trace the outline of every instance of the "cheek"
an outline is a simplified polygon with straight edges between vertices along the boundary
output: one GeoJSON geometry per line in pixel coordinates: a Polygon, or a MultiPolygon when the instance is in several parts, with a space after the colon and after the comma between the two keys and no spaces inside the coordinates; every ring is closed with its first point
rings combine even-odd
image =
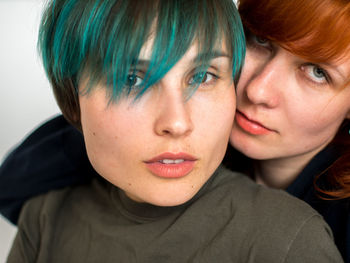
{"type": "Polygon", "coordinates": [[[237,85],[236,90],[237,96],[242,90],[242,86],[243,88],[246,84],[252,77],[257,71],[258,66],[257,64],[258,62],[252,58],[249,51],[247,50],[244,66],[243,66],[241,74],[237,85]]]}
{"type": "Polygon", "coordinates": [[[113,151],[112,135],[108,133],[111,131],[109,123],[105,119],[105,115],[100,113],[99,112],[88,107],[82,107],[81,111],[82,121],[82,127],[87,153],[90,161],[96,170],[99,171],[99,167],[101,167],[101,163],[106,160],[106,156],[113,151]]]}
{"type": "Polygon", "coordinates": [[[236,91],[234,87],[230,90],[230,91],[222,100],[222,102],[218,102],[216,103],[223,105],[220,109],[220,113],[219,114],[221,117],[220,123],[222,123],[222,125],[217,125],[220,127],[219,130],[223,130],[226,134],[230,134],[233,125],[236,109],[236,91]]]}
{"type": "Polygon", "coordinates": [[[196,107],[199,117],[197,121],[197,125],[198,129],[201,134],[201,140],[209,142],[209,141],[213,142],[211,147],[217,147],[218,149],[226,146],[232,127],[235,114],[236,104],[235,92],[234,87],[215,100],[211,100],[207,101],[196,107]]]}
{"type": "Polygon", "coordinates": [[[327,103],[329,104],[324,103],[312,104],[311,103],[298,107],[298,105],[293,105],[294,111],[291,109],[287,118],[290,124],[289,131],[296,133],[303,137],[309,136],[316,137],[329,136],[336,133],[339,126],[343,121],[345,116],[344,112],[341,112],[337,103],[327,103]]]}
{"type": "Polygon", "coordinates": [[[81,109],[81,121],[87,153],[90,161],[96,170],[103,176],[105,167],[108,167],[118,165],[117,161],[123,156],[122,152],[124,148],[122,143],[128,131],[126,126],[127,121],[123,118],[121,114],[116,114],[113,104],[110,108],[106,107],[106,102],[97,98],[92,97],[90,98],[84,98],[80,99],[81,109]],[[125,129],[121,128],[125,127],[125,129]]]}

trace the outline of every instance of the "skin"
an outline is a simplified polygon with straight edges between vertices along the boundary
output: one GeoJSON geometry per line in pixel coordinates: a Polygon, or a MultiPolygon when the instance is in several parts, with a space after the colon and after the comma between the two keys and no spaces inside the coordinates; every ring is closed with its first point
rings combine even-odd
{"type": "Polygon", "coordinates": [[[230,138],[231,145],[249,157],[256,160],[256,181],[276,188],[285,188],[292,182],[311,159],[315,155],[331,142],[344,119],[350,118],[350,86],[344,87],[350,75],[350,63],[345,59],[317,65],[298,57],[275,44],[252,35],[247,38],[247,52],[245,64],[240,80],[237,86],[237,117],[230,138]],[[239,123],[240,112],[247,118],[254,121],[268,129],[261,134],[254,134],[243,128],[239,123]]]}
{"type": "MultiPolygon", "coordinates": [[[[96,171],[107,180],[124,191],[134,201],[148,203],[161,206],[173,206],[183,204],[192,198],[207,181],[218,167],[224,156],[232,127],[235,111],[235,94],[230,60],[224,47],[219,50],[222,54],[212,60],[205,78],[191,98],[186,100],[189,85],[193,82],[194,71],[199,65],[194,60],[197,56],[197,46],[192,46],[176,65],[154,86],[143,95],[140,100],[134,101],[134,95],[123,97],[117,102],[108,105],[109,98],[106,94],[106,89],[102,84],[97,87],[88,95],[80,96],[81,120],[88,156],[96,171]],[[194,169],[188,175],[178,178],[163,178],[152,173],[145,164],[146,161],[165,152],[190,154],[196,158],[194,169]]],[[[151,44],[146,43],[141,51],[141,60],[149,60],[151,52],[151,44]]],[[[136,76],[131,76],[136,85],[142,80],[141,70],[136,76]]],[[[87,78],[80,85],[80,89],[85,89],[87,78]]]]}

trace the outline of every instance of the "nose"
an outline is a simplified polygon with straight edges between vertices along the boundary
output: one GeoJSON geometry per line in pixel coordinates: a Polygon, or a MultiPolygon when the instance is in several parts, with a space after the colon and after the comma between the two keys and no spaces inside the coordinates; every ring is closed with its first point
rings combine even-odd
{"type": "Polygon", "coordinates": [[[157,107],[157,115],[154,126],[155,132],[158,136],[180,137],[189,135],[193,129],[193,125],[191,117],[190,102],[184,98],[181,90],[175,88],[173,89],[166,89],[166,88],[161,91],[157,107]]]}
{"type": "Polygon", "coordinates": [[[268,108],[273,108],[278,106],[281,99],[281,95],[280,90],[287,85],[286,84],[287,75],[283,73],[283,68],[284,66],[278,58],[271,58],[273,59],[258,63],[254,61],[250,62],[256,64],[250,68],[248,74],[250,75],[245,79],[245,83],[243,85],[244,93],[247,99],[252,103],[257,105],[261,105],[268,108]]]}

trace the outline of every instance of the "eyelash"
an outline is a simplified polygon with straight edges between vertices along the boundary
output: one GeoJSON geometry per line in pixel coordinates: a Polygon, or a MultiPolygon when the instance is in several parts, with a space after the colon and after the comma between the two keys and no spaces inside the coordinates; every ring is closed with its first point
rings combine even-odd
{"type": "Polygon", "coordinates": [[[127,76],[127,79],[125,85],[129,87],[129,89],[132,89],[137,88],[141,85],[143,84],[143,78],[145,73],[143,71],[137,70],[133,70],[135,71],[131,71],[127,76]],[[141,82],[136,85],[134,84],[130,85],[129,81],[137,80],[138,78],[140,81],[141,82]]]}
{"type": "MultiPolygon", "coordinates": [[[[194,74],[193,75],[188,82],[190,86],[193,86],[197,84],[200,86],[206,86],[214,84],[219,78],[216,74],[210,72],[204,71],[206,72],[198,72],[194,74]],[[207,80],[208,76],[210,76],[213,78],[208,81],[207,80]]],[[[143,80],[142,77],[138,76],[137,72],[133,73],[128,74],[127,78],[127,82],[126,85],[131,88],[133,88],[137,87],[141,85],[143,80]],[[132,81],[136,79],[140,79],[141,80],[139,84],[135,85],[135,84],[130,85],[128,82],[130,80],[132,81]],[[130,79],[133,78],[135,79],[130,79]]]]}
{"type": "Polygon", "coordinates": [[[203,86],[207,86],[215,84],[215,82],[220,78],[216,74],[206,71],[202,72],[198,72],[194,74],[193,75],[188,82],[190,86],[196,86],[194,85],[203,86]],[[211,76],[212,78],[211,80],[207,81],[208,76],[211,76]],[[198,76],[196,81],[194,78],[196,78],[197,75],[198,76]],[[193,80],[195,81],[193,82],[192,82],[193,80]]]}
{"type": "Polygon", "coordinates": [[[247,32],[246,35],[247,41],[247,45],[256,49],[261,49],[268,50],[269,52],[273,51],[273,47],[271,43],[268,39],[262,38],[253,34],[249,32],[247,32]],[[262,43],[259,43],[259,40],[263,40],[266,42],[262,43]]]}
{"type": "MultiPolygon", "coordinates": [[[[309,80],[317,85],[323,85],[332,83],[332,80],[327,71],[325,70],[321,67],[316,64],[310,63],[308,63],[301,66],[301,70],[306,73],[307,76],[306,76],[309,80]],[[311,77],[306,68],[308,67],[313,67],[313,70],[320,70],[322,75],[323,75],[324,81],[320,81],[314,80],[317,78],[315,77],[311,77]]],[[[312,73],[314,73],[313,71],[312,73]]]]}
{"type": "Polygon", "coordinates": [[[128,74],[127,78],[127,82],[130,81],[134,81],[136,79],[137,82],[137,79],[141,79],[141,83],[137,84],[138,85],[133,84],[131,85],[128,83],[126,83],[127,86],[132,87],[139,87],[137,86],[141,85],[143,79],[136,74],[128,74]]]}

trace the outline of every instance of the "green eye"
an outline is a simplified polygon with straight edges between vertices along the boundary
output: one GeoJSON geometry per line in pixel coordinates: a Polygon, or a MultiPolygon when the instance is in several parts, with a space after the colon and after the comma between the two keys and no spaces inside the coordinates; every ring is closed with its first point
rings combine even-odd
{"type": "Polygon", "coordinates": [[[190,85],[193,85],[206,83],[212,81],[215,77],[214,75],[208,72],[201,72],[197,73],[193,76],[192,77],[189,82],[190,85]]]}

